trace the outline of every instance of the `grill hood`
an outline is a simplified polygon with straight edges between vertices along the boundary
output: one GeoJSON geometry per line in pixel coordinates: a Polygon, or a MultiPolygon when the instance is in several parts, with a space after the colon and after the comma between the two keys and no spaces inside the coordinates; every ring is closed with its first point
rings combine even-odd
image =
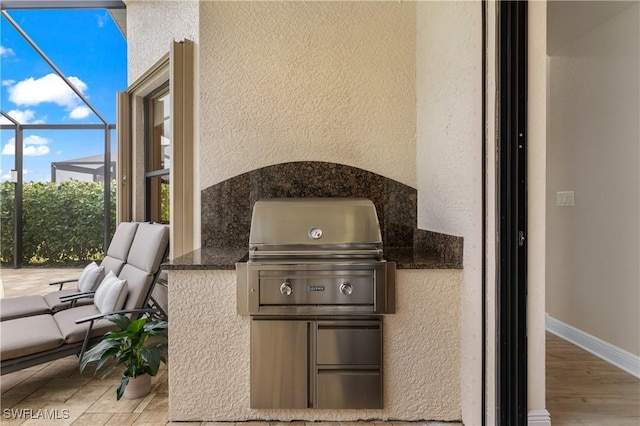
{"type": "Polygon", "coordinates": [[[282,256],[286,257],[295,252],[297,256],[317,256],[324,252],[332,256],[344,255],[382,257],[382,239],[375,205],[370,200],[363,198],[283,198],[257,201],[254,206],[249,241],[250,258],[282,256]]]}

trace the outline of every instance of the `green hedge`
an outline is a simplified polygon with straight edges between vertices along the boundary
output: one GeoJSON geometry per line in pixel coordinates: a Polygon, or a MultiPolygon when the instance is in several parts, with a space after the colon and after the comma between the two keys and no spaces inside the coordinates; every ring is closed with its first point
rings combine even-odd
{"type": "MultiPolygon", "coordinates": [[[[30,182],[23,185],[23,265],[76,265],[103,257],[104,202],[103,183],[99,182],[68,181],[59,183],[30,182]]],[[[2,182],[0,186],[0,261],[4,264],[12,264],[14,253],[14,183],[2,182]]],[[[115,230],[115,185],[111,185],[111,231],[115,230]]]]}

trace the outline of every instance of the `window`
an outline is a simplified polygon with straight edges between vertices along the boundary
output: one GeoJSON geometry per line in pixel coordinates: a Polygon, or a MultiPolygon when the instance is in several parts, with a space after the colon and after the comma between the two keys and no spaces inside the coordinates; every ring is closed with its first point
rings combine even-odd
{"type": "Polygon", "coordinates": [[[145,219],[153,222],[170,223],[170,178],[171,156],[171,98],[167,81],[157,92],[146,97],[144,102],[145,108],[146,131],[145,138],[145,198],[146,202],[145,213],[145,219]]]}
{"type": "Polygon", "coordinates": [[[196,206],[197,190],[194,163],[194,43],[186,40],[181,42],[173,42],[169,52],[118,96],[118,129],[129,129],[118,134],[118,160],[117,221],[144,220],[156,222],[170,223],[171,232],[170,245],[170,257],[175,258],[193,250],[199,243],[196,230],[196,206]]]}

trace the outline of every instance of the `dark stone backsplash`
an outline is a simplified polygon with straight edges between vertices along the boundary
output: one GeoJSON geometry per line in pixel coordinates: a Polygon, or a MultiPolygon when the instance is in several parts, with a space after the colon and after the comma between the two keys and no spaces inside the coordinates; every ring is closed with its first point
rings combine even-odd
{"type": "Polygon", "coordinates": [[[362,169],[334,163],[305,161],[278,164],[254,170],[237,176],[203,190],[201,196],[201,210],[202,248],[248,249],[249,232],[253,205],[257,200],[266,198],[305,197],[364,197],[370,199],[376,206],[385,248],[406,248],[418,253],[423,252],[462,267],[462,238],[417,229],[417,193],[416,189],[380,175],[362,169]]]}

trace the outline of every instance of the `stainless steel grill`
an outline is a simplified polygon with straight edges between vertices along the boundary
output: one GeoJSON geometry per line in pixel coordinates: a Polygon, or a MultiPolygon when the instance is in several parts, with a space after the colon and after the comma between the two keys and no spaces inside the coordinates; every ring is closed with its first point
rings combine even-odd
{"type": "Polygon", "coordinates": [[[251,315],[251,392],[250,403],[252,408],[316,408],[365,409],[383,408],[382,337],[382,315],[375,315],[395,312],[395,264],[384,261],[381,233],[374,204],[368,199],[316,198],[312,199],[279,199],[258,201],[254,207],[250,232],[248,261],[236,263],[238,282],[238,313],[251,315]]]}
{"type": "Polygon", "coordinates": [[[236,264],[238,279],[238,311],[242,314],[278,315],[285,314],[371,314],[394,313],[395,264],[384,260],[381,234],[375,206],[370,200],[359,198],[318,198],[300,199],[290,198],[257,201],[254,207],[250,232],[248,261],[236,264]]]}

